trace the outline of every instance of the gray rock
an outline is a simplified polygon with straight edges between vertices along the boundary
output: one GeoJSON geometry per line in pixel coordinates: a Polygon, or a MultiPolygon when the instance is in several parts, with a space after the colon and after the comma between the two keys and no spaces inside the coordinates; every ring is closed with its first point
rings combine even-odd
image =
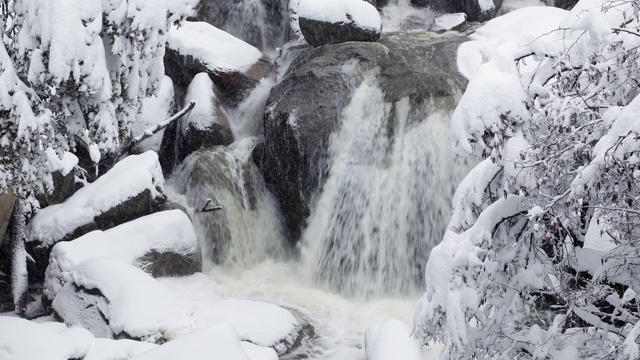
{"type": "Polygon", "coordinates": [[[493,9],[483,10],[477,0],[411,0],[411,2],[414,6],[425,7],[429,7],[435,11],[449,13],[454,13],[463,12],[467,14],[467,21],[486,21],[491,19],[497,15],[504,0],[493,0],[494,5],[493,9]]]}
{"type": "Polygon", "coordinates": [[[455,101],[455,92],[467,85],[466,81],[458,74],[455,61],[458,45],[468,39],[463,36],[450,33],[441,35],[425,32],[413,32],[402,34],[383,36],[379,43],[352,42],[316,48],[298,57],[290,67],[282,82],[272,90],[264,117],[265,141],[262,160],[258,161],[266,181],[279,203],[284,217],[289,241],[293,244],[298,241],[310,212],[310,204],[326,177],[326,153],[330,135],[340,128],[339,115],[350,99],[353,89],[358,86],[366,72],[377,69],[380,87],[384,90],[386,101],[393,103],[405,97],[409,97],[412,108],[420,107],[423,101],[455,101]]]}
{"type": "Polygon", "coordinates": [[[307,42],[314,47],[330,44],[338,44],[350,41],[375,42],[381,37],[381,29],[374,30],[357,26],[355,22],[345,23],[333,23],[304,18],[300,16],[299,21],[300,29],[307,42]]]}

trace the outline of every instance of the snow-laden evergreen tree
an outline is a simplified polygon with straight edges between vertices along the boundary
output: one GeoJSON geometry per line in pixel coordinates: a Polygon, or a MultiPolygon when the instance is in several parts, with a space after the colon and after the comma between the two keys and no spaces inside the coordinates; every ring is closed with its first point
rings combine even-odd
{"type": "Polygon", "coordinates": [[[59,156],[64,151],[75,149],[77,138],[87,145],[95,162],[103,155],[115,151],[130,138],[131,125],[139,109],[142,99],[156,92],[164,74],[163,58],[167,33],[173,24],[183,21],[192,11],[198,0],[3,0],[0,7],[3,36],[0,48],[0,194],[12,191],[18,197],[12,235],[13,267],[12,285],[17,310],[24,310],[24,294],[27,288],[25,271],[26,253],[24,249],[24,218],[38,209],[35,194],[53,190],[45,151],[52,147],[59,156]]]}
{"type": "MultiPolygon", "coordinates": [[[[475,45],[483,61],[473,72],[470,83],[453,116],[452,127],[456,148],[464,153],[481,155],[485,160],[475,167],[460,185],[454,197],[454,212],[442,243],[432,250],[426,269],[426,289],[414,316],[416,335],[424,345],[435,339],[445,343],[442,359],[500,358],[565,359],[638,359],[640,328],[640,166],[640,50],[640,3],[636,0],[583,1],[553,24],[559,10],[527,9],[529,17],[535,10],[546,14],[537,20],[550,25],[529,38],[508,33],[521,20],[517,11],[495,20],[478,31],[478,38],[500,28],[505,36],[464,46],[459,55],[470,55],[469,48],[475,45]]],[[[535,20],[527,19],[530,28],[535,20]]]]}

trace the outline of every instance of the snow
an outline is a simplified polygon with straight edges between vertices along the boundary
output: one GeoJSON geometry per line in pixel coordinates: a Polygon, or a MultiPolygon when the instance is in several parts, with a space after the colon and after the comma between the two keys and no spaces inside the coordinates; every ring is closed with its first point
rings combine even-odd
{"type": "Polygon", "coordinates": [[[191,333],[164,344],[152,350],[134,357],[130,360],[173,360],[178,359],[201,360],[219,359],[230,360],[251,360],[244,350],[237,336],[229,325],[225,324],[221,324],[191,333]]]}
{"type": "Polygon", "coordinates": [[[276,352],[271,348],[259,346],[242,340],[241,345],[242,348],[248,356],[250,360],[278,360],[278,356],[276,352]]]}
{"type": "Polygon", "coordinates": [[[216,297],[202,298],[196,300],[185,298],[184,283],[198,286],[199,292],[207,286],[200,286],[205,279],[197,275],[179,279],[158,281],[135,267],[119,260],[107,258],[94,258],[85,261],[76,266],[70,276],[70,282],[65,285],[55,298],[52,305],[56,311],[67,323],[84,326],[97,336],[110,338],[114,334],[125,333],[133,337],[150,341],[171,340],[189,332],[214,325],[227,324],[237,333],[239,339],[264,347],[272,347],[281,355],[287,348],[287,344],[292,344],[301,326],[298,321],[288,310],[273,304],[257,301],[233,299],[218,301],[216,297]],[[96,289],[103,295],[103,299],[90,295],[92,289],[96,289]],[[109,329],[104,329],[104,321],[100,317],[107,319],[109,329]],[[76,293],[80,289],[86,289],[90,292],[76,293]],[[100,314],[95,313],[91,306],[97,307],[100,314]]]}
{"type": "Polygon", "coordinates": [[[139,258],[153,251],[164,253],[168,252],[185,255],[200,253],[200,249],[197,235],[188,216],[179,210],[172,210],[152,214],[121,225],[106,231],[94,231],[70,242],[60,242],[53,247],[45,275],[45,286],[44,295],[52,300],[67,282],[71,281],[71,271],[80,263],[90,258],[107,257],[118,259],[144,270],[148,263],[140,262],[139,258]]]}
{"type": "Polygon", "coordinates": [[[115,340],[100,338],[94,338],[88,351],[83,360],[112,360],[129,359],[137,355],[151,350],[157,347],[158,345],[146,342],[140,342],[126,339],[120,340],[115,340]]]}
{"type": "Polygon", "coordinates": [[[188,320],[186,310],[175,296],[149,275],[131,265],[116,259],[104,258],[92,258],[77,265],[71,275],[71,282],[67,283],[53,300],[52,307],[68,324],[88,328],[95,336],[110,338],[112,334],[125,333],[132,337],[141,339],[156,340],[163,338],[170,339],[184,332],[190,331],[191,324],[188,320]],[[86,302],[76,294],[76,287],[92,290],[98,290],[104,298],[97,299],[95,305],[103,318],[107,320],[109,329],[104,329],[102,323],[86,317],[86,302]]]}
{"type": "MultiPolygon", "coordinates": [[[[136,120],[132,126],[132,137],[140,135],[146,130],[171,117],[174,106],[174,89],[172,80],[166,74],[162,80],[157,94],[146,98],[142,102],[139,114],[137,115],[136,120]]],[[[150,138],[145,140],[136,146],[136,151],[141,152],[148,150],[153,150],[159,153],[164,131],[160,131],[150,138]]]]}
{"type": "Polygon", "coordinates": [[[222,119],[219,118],[218,102],[214,90],[214,85],[207,73],[200,73],[195,76],[189,85],[185,99],[188,101],[195,101],[196,105],[189,114],[185,117],[184,121],[197,129],[202,130],[210,128],[213,123],[221,123],[222,119]]]}
{"type": "Polygon", "coordinates": [[[148,189],[154,198],[164,193],[164,180],[157,154],[151,150],[142,154],[130,156],[117,163],[112,169],[92,183],[79,190],[71,197],[61,204],[47,207],[37,213],[27,227],[27,241],[38,241],[44,246],[50,246],[61,240],[75,229],[93,222],[95,217],[148,189]]]}
{"type": "Polygon", "coordinates": [[[201,309],[196,316],[208,324],[230,323],[241,340],[249,341],[257,345],[267,347],[274,347],[280,355],[287,349],[279,343],[283,340],[290,344],[294,342],[299,325],[298,321],[288,310],[273,304],[258,301],[234,299],[227,299],[201,309]]]}
{"type": "Polygon", "coordinates": [[[69,152],[64,152],[61,159],[54,150],[55,149],[50,148],[45,151],[48,157],[49,172],[59,171],[63,176],[67,176],[78,164],[79,159],[73,154],[69,152]]]}
{"type": "Polygon", "coordinates": [[[420,360],[421,358],[418,344],[413,338],[411,329],[401,321],[393,319],[389,319],[382,322],[377,323],[368,328],[365,334],[365,360],[386,360],[391,359],[414,360],[420,360]]]}
{"type": "Polygon", "coordinates": [[[87,353],[93,336],[86,330],[79,328],[67,329],[64,325],[53,327],[19,318],[0,315],[0,359],[7,360],[66,360],[72,358],[81,358],[87,353]]]}
{"type": "Polygon", "coordinates": [[[174,27],[170,30],[167,42],[169,48],[176,50],[182,55],[189,55],[203,62],[206,67],[215,72],[228,72],[239,71],[245,73],[262,58],[263,54],[258,49],[207,23],[203,22],[191,22],[187,21],[181,27],[174,27]]]}
{"type": "Polygon", "coordinates": [[[319,21],[333,23],[355,23],[359,28],[370,29],[376,31],[380,31],[382,27],[382,21],[376,8],[372,5],[365,1],[359,0],[326,0],[322,1],[314,0],[301,0],[299,4],[298,13],[299,17],[319,21]]]}

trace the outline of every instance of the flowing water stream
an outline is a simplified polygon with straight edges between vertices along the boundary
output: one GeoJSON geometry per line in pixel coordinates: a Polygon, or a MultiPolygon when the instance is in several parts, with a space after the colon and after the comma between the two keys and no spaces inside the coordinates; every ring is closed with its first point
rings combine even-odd
{"type": "MultiPolygon", "coordinates": [[[[449,133],[449,118],[463,90],[455,87],[451,98],[427,99],[416,106],[407,97],[393,103],[385,101],[385,94],[374,74],[354,87],[348,103],[340,115],[340,128],[330,139],[326,162],[329,168],[329,174],[313,202],[311,217],[297,249],[286,248],[281,216],[276,203],[253,160],[255,147],[260,143],[262,114],[273,82],[265,79],[238,108],[227,110],[236,142],[228,147],[205,150],[189,156],[175,172],[168,184],[169,198],[196,209],[208,198],[225,208],[221,212],[193,215],[193,221],[203,246],[205,272],[215,285],[216,292],[221,296],[269,301],[293,309],[311,322],[317,336],[290,355],[286,359],[364,359],[364,332],[370,325],[388,318],[399,319],[411,327],[415,305],[424,287],[424,268],[431,248],[440,241],[450,214],[452,193],[469,168],[452,154],[449,133]]],[[[278,0],[222,0],[206,11],[230,14],[226,25],[220,27],[264,49],[280,46],[282,31],[266,14],[278,0]]],[[[411,8],[407,0],[396,0],[385,9],[386,26],[401,30],[408,15],[423,22],[416,26],[424,28],[432,18],[431,13],[411,8]]],[[[438,345],[422,349],[424,359],[436,359],[440,350],[438,345]]]]}

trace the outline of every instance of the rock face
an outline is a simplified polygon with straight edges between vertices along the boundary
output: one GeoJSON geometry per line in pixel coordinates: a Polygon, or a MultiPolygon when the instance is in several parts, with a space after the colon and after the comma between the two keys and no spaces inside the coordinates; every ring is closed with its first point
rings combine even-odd
{"type": "Polygon", "coordinates": [[[106,231],[94,231],[72,241],[58,243],[53,247],[45,274],[45,286],[44,295],[51,301],[55,296],[70,279],[70,274],[74,267],[87,259],[99,257],[110,257],[118,259],[130,264],[146,272],[154,277],[186,276],[202,270],[202,257],[197,235],[187,215],[179,210],[170,210],[149,215],[124,224],[106,231]]]}
{"type": "Polygon", "coordinates": [[[380,38],[382,27],[380,17],[375,7],[367,2],[360,0],[327,1],[301,0],[298,11],[300,29],[307,42],[314,47],[330,44],[337,44],[352,41],[374,42],[380,38]]]}
{"type": "Polygon", "coordinates": [[[309,214],[312,200],[322,186],[327,174],[326,153],[330,136],[340,128],[340,113],[349,102],[353,91],[362,81],[367,72],[375,73],[387,101],[393,103],[408,96],[411,107],[420,107],[423,101],[454,98],[454,89],[464,87],[467,82],[458,74],[455,64],[457,46],[467,38],[459,35],[436,35],[425,32],[414,32],[383,37],[379,43],[357,43],[353,42],[316,48],[302,55],[294,61],[282,82],[274,88],[268,101],[264,118],[265,140],[261,169],[267,182],[280,204],[285,220],[289,239],[293,244],[299,240],[309,214]]]}
{"type": "Polygon", "coordinates": [[[491,19],[496,16],[504,0],[419,0],[411,0],[411,2],[414,6],[425,7],[429,7],[435,11],[450,13],[454,13],[463,12],[467,14],[467,19],[470,21],[486,21],[491,19]]]}
{"type": "Polygon", "coordinates": [[[27,246],[36,261],[36,269],[31,272],[37,281],[43,276],[51,249],[57,242],[72,240],[94,230],[106,230],[142,216],[152,213],[162,205],[166,199],[164,188],[164,179],[156,152],[149,151],[139,155],[132,155],[119,162],[107,173],[78,191],[63,203],[42,209],[33,217],[27,228],[27,246]]]}

